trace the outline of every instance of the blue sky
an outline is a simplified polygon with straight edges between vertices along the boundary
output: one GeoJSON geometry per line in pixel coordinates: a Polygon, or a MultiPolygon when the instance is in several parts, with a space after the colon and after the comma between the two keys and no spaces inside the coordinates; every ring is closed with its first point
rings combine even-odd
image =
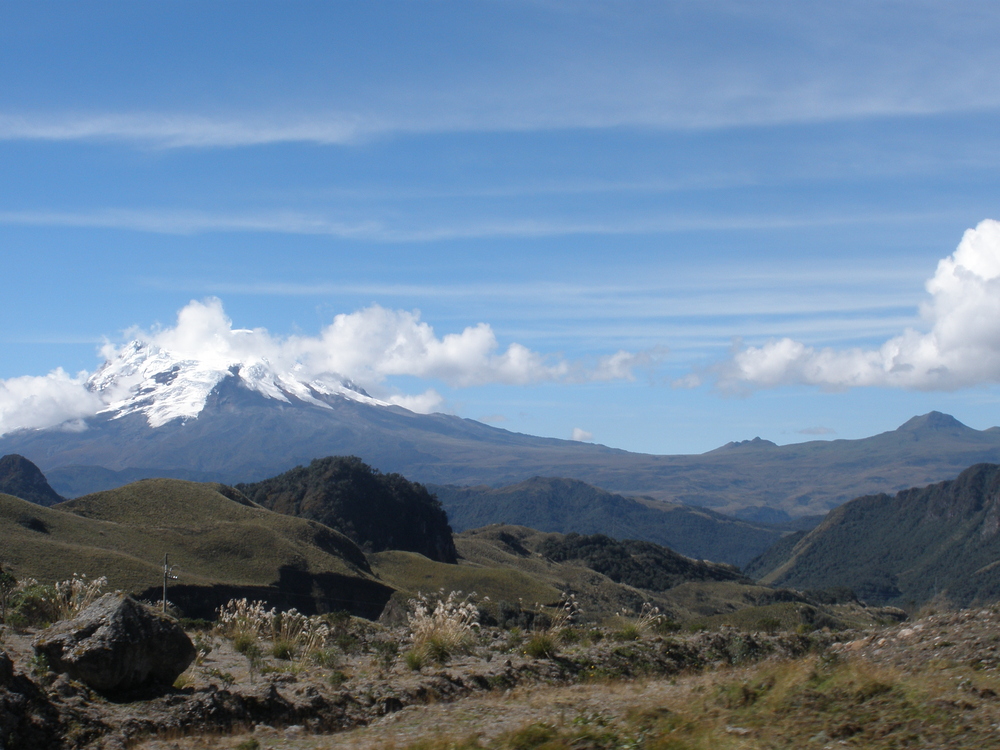
{"type": "Polygon", "coordinates": [[[893,428],[913,415],[938,408],[979,429],[1000,424],[1000,332],[989,323],[999,301],[1000,245],[989,219],[1000,219],[1000,6],[986,2],[869,2],[726,2],[0,3],[0,252],[6,281],[0,315],[0,417],[43,395],[45,373],[95,371],[102,343],[124,343],[130,329],[170,328],[190,301],[218,300],[236,328],[266,328],[272,337],[317,337],[342,314],[368,321],[373,307],[419,315],[437,341],[485,323],[495,339],[495,357],[477,362],[475,375],[425,366],[364,369],[372,389],[401,394],[435,393],[437,408],[523,432],[559,437],[588,434],[606,445],[649,452],[694,453],[758,435],[778,442],[862,436],[893,428]],[[512,343],[529,350],[544,369],[499,371],[512,343]],[[603,365],[621,351],[629,357],[613,374],[603,365]]]}

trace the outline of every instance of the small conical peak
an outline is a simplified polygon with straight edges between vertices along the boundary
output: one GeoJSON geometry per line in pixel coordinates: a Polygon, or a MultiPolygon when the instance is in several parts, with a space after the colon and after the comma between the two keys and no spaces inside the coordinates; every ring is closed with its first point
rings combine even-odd
{"type": "Polygon", "coordinates": [[[914,417],[909,420],[898,428],[899,431],[914,432],[947,432],[966,431],[971,429],[950,415],[936,411],[932,411],[926,414],[914,417]]]}
{"type": "Polygon", "coordinates": [[[750,449],[768,449],[778,447],[776,443],[763,439],[758,436],[750,440],[736,441],[730,442],[710,452],[741,449],[745,450],[750,449]]]}

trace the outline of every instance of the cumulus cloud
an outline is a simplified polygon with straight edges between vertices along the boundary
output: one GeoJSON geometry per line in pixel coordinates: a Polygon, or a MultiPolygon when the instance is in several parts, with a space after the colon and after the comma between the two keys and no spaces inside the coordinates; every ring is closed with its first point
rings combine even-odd
{"type": "Polygon", "coordinates": [[[85,388],[86,372],[72,377],[60,368],[44,376],[23,376],[0,381],[0,434],[16,429],[48,427],[65,422],[79,426],[74,420],[94,414],[103,404],[100,398],[85,388]]]}
{"type": "Polygon", "coordinates": [[[444,402],[444,398],[433,389],[429,389],[423,393],[415,395],[405,395],[395,394],[388,397],[387,399],[391,404],[400,406],[414,412],[421,413],[432,413],[439,410],[444,402]]]}
{"type": "Polygon", "coordinates": [[[870,386],[898,387],[921,390],[951,390],[979,384],[1000,382],[1000,222],[985,219],[976,228],[967,230],[954,253],[939,262],[934,276],[925,283],[929,297],[919,308],[928,330],[907,329],[876,349],[818,349],[789,338],[773,340],[761,346],[735,346],[731,358],[714,369],[720,389],[734,391],[794,384],[814,385],[831,389],[870,386]]]}
{"type": "Polygon", "coordinates": [[[571,433],[571,441],[588,442],[592,441],[594,437],[592,433],[576,426],[571,433]]]}
{"type": "MultiPolygon", "coordinates": [[[[438,336],[431,325],[421,320],[419,311],[394,310],[374,305],[352,313],[340,314],[316,336],[274,336],[265,329],[234,329],[219,299],[212,298],[202,302],[192,301],[179,312],[176,326],[155,332],[131,331],[132,336],[186,359],[201,362],[219,369],[234,363],[266,362],[280,371],[294,371],[299,378],[332,374],[343,376],[368,388],[376,388],[395,375],[439,380],[454,388],[491,384],[522,385],[541,382],[601,381],[633,378],[632,369],[650,363],[649,355],[620,352],[600,360],[594,369],[536,352],[515,342],[502,349],[490,325],[483,323],[467,327],[460,332],[438,336]]],[[[442,404],[443,398],[433,389],[416,396],[391,396],[387,400],[409,407],[418,406],[423,410],[442,404]]],[[[117,354],[113,347],[104,353],[109,359],[117,354]]]]}
{"type": "MultiPolygon", "coordinates": [[[[157,348],[174,359],[196,364],[191,373],[193,392],[206,392],[235,364],[248,373],[270,371],[286,381],[309,382],[345,378],[365,388],[382,401],[425,413],[441,409],[445,398],[433,387],[416,394],[400,393],[391,380],[400,376],[439,381],[453,388],[491,384],[524,385],[542,382],[602,381],[633,378],[633,369],[651,363],[651,355],[621,351],[599,360],[593,367],[536,352],[514,342],[503,349],[491,327],[483,322],[458,332],[440,335],[414,311],[393,310],[374,305],[352,313],[340,314],[316,336],[276,336],[263,328],[235,329],[219,299],[192,301],[180,310],[174,326],[147,331],[136,329],[127,331],[129,338],[157,348]]],[[[0,382],[0,434],[22,427],[47,427],[91,415],[120,399],[125,398],[145,375],[137,369],[115,367],[113,379],[100,370],[88,382],[86,372],[73,379],[60,369],[43,377],[16,378],[0,382]]],[[[106,344],[101,352],[109,362],[127,354],[131,345],[106,344]]]]}

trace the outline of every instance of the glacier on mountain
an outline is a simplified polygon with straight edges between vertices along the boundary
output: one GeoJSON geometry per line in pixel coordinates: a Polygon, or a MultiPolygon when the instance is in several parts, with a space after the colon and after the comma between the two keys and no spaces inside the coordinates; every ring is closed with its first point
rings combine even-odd
{"type": "Polygon", "coordinates": [[[99,396],[107,406],[99,412],[116,419],[135,413],[143,414],[151,427],[159,427],[175,419],[195,419],[203,410],[211,393],[225,378],[236,377],[242,386],[265,397],[288,403],[296,401],[328,409],[332,399],[344,398],[368,404],[386,406],[391,404],[372,397],[354,383],[336,374],[309,376],[299,363],[286,372],[279,371],[265,358],[243,361],[221,354],[210,361],[181,358],[151,343],[136,340],[122,347],[113,358],[105,362],[86,382],[87,389],[99,396]]]}

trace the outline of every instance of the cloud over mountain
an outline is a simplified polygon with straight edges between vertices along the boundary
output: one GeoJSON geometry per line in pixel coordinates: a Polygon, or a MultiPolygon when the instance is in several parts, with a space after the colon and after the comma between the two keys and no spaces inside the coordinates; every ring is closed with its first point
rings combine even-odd
{"type": "Polygon", "coordinates": [[[924,284],[930,297],[919,308],[929,330],[907,329],[875,349],[818,349],[790,338],[775,339],[761,346],[738,347],[730,359],[715,368],[718,388],[729,391],[802,384],[838,389],[862,386],[898,387],[921,390],[950,390],[1000,381],[1000,222],[985,219],[976,228],[967,230],[954,253],[939,262],[935,275],[924,284]]]}
{"type": "Polygon", "coordinates": [[[85,387],[86,373],[73,377],[59,368],[44,376],[23,376],[0,381],[0,434],[19,428],[35,428],[46,427],[95,414],[104,405],[100,398],[85,387]]]}
{"type": "MultiPolygon", "coordinates": [[[[441,336],[415,312],[387,309],[377,305],[339,316],[316,336],[275,336],[265,329],[235,329],[217,297],[203,301],[192,301],[179,311],[175,326],[149,331],[129,330],[130,342],[121,346],[106,344],[102,351],[107,363],[94,374],[71,377],[60,369],[41,377],[23,377],[0,381],[0,434],[19,428],[46,427],[95,414],[111,407],[121,413],[139,410],[147,414],[151,424],[198,414],[209,391],[230,373],[236,372],[256,390],[271,398],[285,399],[288,393],[309,401],[315,391],[344,393],[342,380],[372,391],[375,400],[426,413],[440,408],[444,399],[433,387],[417,394],[399,393],[390,381],[395,375],[439,381],[452,388],[492,384],[521,385],[543,382],[576,382],[632,379],[634,368],[649,364],[656,355],[620,351],[587,365],[535,352],[515,342],[502,350],[493,330],[486,322],[441,336]],[[185,387],[185,395],[162,408],[150,403],[158,398],[154,393],[175,383],[185,387]]],[[[358,396],[351,384],[346,392],[358,396]]]]}

